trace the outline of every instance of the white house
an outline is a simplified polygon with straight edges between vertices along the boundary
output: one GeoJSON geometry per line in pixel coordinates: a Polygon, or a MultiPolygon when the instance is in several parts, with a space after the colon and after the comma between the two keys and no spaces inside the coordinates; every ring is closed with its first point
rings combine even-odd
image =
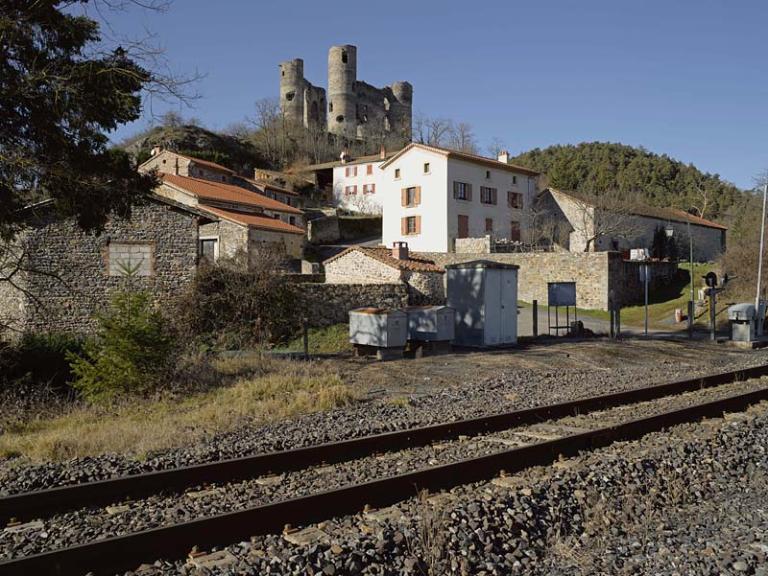
{"type": "Polygon", "coordinates": [[[455,250],[456,239],[484,237],[490,235],[497,239],[516,241],[523,239],[529,226],[531,210],[536,194],[536,182],[537,172],[509,164],[507,153],[500,155],[499,160],[422,144],[412,143],[381,164],[376,189],[383,208],[383,244],[388,247],[399,241],[406,241],[412,250],[426,252],[451,252],[455,250]]]}

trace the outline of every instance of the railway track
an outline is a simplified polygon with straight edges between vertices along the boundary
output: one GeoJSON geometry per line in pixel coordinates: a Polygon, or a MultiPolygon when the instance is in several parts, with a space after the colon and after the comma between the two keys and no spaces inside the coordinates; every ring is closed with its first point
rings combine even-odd
{"type": "Polygon", "coordinates": [[[365,505],[383,507],[412,496],[420,489],[437,490],[491,478],[503,469],[512,472],[622,440],[628,440],[673,425],[740,409],[768,398],[768,388],[744,381],[768,374],[768,366],[753,368],[493,416],[385,434],[283,452],[16,495],[0,499],[0,518],[7,520],[13,517],[40,523],[41,518],[81,508],[94,508],[162,492],[166,494],[209,483],[233,482],[303,470],[316,465],[326,469],[334,464],[385,458],[376,454],[410,451],[420,458],[419,450],[446,455],[400,473],[395,466],[380,477],[371,480],[338,485],[294,498],[282,498],[188,521],[163,526],[11,559],[0,564],[1,574],[107,574],[127,570],[160,557],[182,557],[195,545],[205,549],[247,539],[253,535],[279,532],[285,524],[301,525],[360,511],[365,505]],[[483,445],[473,450],[462,449],[461,444],[483,445]]]}

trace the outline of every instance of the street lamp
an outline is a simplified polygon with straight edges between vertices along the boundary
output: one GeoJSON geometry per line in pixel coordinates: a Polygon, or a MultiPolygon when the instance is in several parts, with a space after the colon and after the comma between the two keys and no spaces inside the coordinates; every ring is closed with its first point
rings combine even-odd
{"type": "MultiPolygon", "coordinates": [[[[690,222],[687,218],[686,221],[689,246],[689,265],[690,269],[689,273],[690,285],[690,299],[688,303],[688,326],[689,338],[693,338],[693,324],[695,308],[694,305],[694,285],[693,242],[691,231],[690,222]]],[[[668,224],[665,230],[666,236],[668,238],[673,238],[675,231],[671,224],[668,224]]]]}

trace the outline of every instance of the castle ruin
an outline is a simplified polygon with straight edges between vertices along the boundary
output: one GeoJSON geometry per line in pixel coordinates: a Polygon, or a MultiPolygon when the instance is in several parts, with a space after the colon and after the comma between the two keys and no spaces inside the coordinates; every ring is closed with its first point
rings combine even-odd
{"type": "Polygon", "coordinates": [[[397,82],[383,88],[378,88],[357,79],[357,47],[350,45],[330,47],[328,61],[328,88],[327,99],[325,89],[313,85],[304,78],[304,63],[301,58],[280,63],[280,104],[282,112],[287,120],[310,129],[326,128],[328,132],[348,141],[359,140],[374,141],[389,135],[401,136],[406,141],[410,140],[412,125],[412,85],[408,82],[397,82]]]}

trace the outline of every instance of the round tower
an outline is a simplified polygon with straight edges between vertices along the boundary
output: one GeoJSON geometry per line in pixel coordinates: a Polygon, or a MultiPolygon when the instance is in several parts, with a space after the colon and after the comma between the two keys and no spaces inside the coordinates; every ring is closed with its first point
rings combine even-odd
{"type": "Polygon", "coordinates": [[[328,131],[334,134],[352,140],[356,135],[356,103],[354,88],[356,82],[357,62],[356,47],[351,45],[332,46],[329,51],[328,64],[328,131]]]}
{"type": "Polygon", "coordinates": [[[303,123],[304,119],[304,104],[305,100],[304,91],[305,84],[304,75],[304,63],[302,59],[294,59],[280,63],[280,108],[286,120],[290,122],[303,123]]]}
{"type": "Polygon", "coordinates": [[[390,115],[391,131],[403,136],[403,137],[410,140],[412,132],[412,111],[413,89],[412,85],[406,81],[400,81],[392,84],[391,89],[396,102],[391,104],[390,109],[390,115]]]}

